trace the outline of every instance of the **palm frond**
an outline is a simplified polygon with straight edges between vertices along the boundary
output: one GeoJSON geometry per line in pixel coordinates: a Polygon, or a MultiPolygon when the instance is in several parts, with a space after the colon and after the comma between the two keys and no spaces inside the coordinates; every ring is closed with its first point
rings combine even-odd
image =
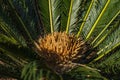
{"type": "MultiPolygon", "coordinates": [[[[16,29],[18,30],[16,32],[18,36],[18,34],[22,35],[22,36],[25,40],[28,45],[32,45],[30,44],[34,41],[32,40],[35,39],[42,34],[43,34],[43,27],[42,23],[38,23],[39,20],[40,22],[40,18],[38,21],[39,16],[35,16],[39,14],[36,11],[37,6],[36,8],[35,3],[34,1],[30,1],[26,0],[27,1],[21,0],[22,1],[16,0],[17,1],[12,0],[8,1],[4,0],[6,1],[3,1],[3,3],[1,3],[1,12],[0,16],[1,14],[1,19],[3,19],[3,21],[9,25],[12,25],[8,28],[13,29],[11,28],[16,29]],[[32,7],[33,6],[35,7],[32,7]],[[6,17],[8,18],[5,18],[6,17]],[[6,20],[7,19],[9,20],[6,20]]],[[[15,32],[14,30],[13,32],[15,32]]]]}
{"type": "Polygon", "coordinates": [[[111,55],[106,56],[106,58],[105,58],[101,61],[96,64],[96,67],[102,70],[104,70],[102,73],[108,77],[110,77],[111,80],[112,78],[117,80],[119,77],[119,75],[118,77],[120,70],[120,66],[119,68],[120,64],[119,65],[120,61],[120,53],[119,55],[120,51],[120,50],[116,50],[118,51],[113,52],[115,51],[111,52],[111,55]],[[113,53],[115,54],[112,54],[113,53]],[[106,69],[106,67],[107,67],[107,68],[106,69]]]}
{"type": "Polygon", "coordinates": [[[38,6],[39,15],[41,16],[41,18],[45,31],[45,33],[50,33],[51,32],[50,25],[50,20],[49,16],[50,18],[49,13],[49,5],[48,0],[38,0],[38,4],[37,2],[38,6]]]}
{"type": "Polygon", "coordinates": [[[31,60],[35,59],[35,55],[36,53],[29,49],[30,48],[24,47],[18,44],[13,40],[11,38],[4,35],[0,35],[0,51],[1,51],[8,56],[14,60],[18,63],[22,65],[28,61],[31,60]]]}
{"type": "Polygon", "coordinates": [[[61,3],[62,0],[56,0],[58,1],[54,0],[49,0],[49,10],[50,18],[51,32],[56,31],[60,31],[61,23],[60,21],[61,13],[60,11],[61,3]]]}
{"type": "Polygon", "coordinates": [[[15,8],[14,12],[17,12],[15,13],[19,15],[15,17],[18,17],[19,19],[17,20],[21,20],[18,22],[21,22],[21,26],[24,28],[20,28],[27,32],[24,33],[26,33],[29,38],[30,38],[30,37],[34,39],[39,35],[43,34],[43,24],[41,23],[41,17],[37,15],[39,15],[39,14],[37,10],[38,10],[38,5],[35,3],[38,3],[34,0],[35,1],[31,0],[20,0],[22,1],[18,0],[14,1],[15,0],[11,0],[11,7],[13,5],[14,10],[15,8]],[[39,20],[40,22],[38,22],[39,20]]]}
{"type": "Polygon", "coordinates": [[[120,24],[119,20],[116,24],[116,25],[113,26],[117,27],[112,31],[108,33],[110,34],[107,34],[108,36],[105,35],[106,38],[100,43],[102,44],[99,44],[98,49],[99,47],[99,51],[96,53],[99,55],[98,58],[95,59],[95,61],[99,60],[101,58],[112,51],[116,48],[120,46],[120,36],[119,38],[120,34],[120,24]]]}
{"type": "MultiPolygon", "coordinates": [[[[18,64],[12,59],[8,56],[2,52],[0,50],[0,61],[1,63],[0,64],[2,65],[6,64],[5,65],[13,66],[17,66],[20,64],[18,64]]],[[[19,67],[20,67],[21,66],[19,66],[19,67]]]]}
{"type": "Polygon", "coordinates": [[[91,0],[90,4],[87,11],[82,23],[77,34],[77,37],[79,37],[79,35],[80,35],[83,28],[88,17],[90,11],[92,7],[93,3],[94,0],[91,0]]]}
{"type": "Polygon", "coordinates": [[[13,41],[16,41],[20,44],[24,46],[26,46],[26,44],[25,40],[21,34],[19,34],[19,32],[17,28],[12,24],[11,20],[7,15],[7,14],[2,8],[6,6],[0,6],[0,13],[1,11],[0,16],[0,30],[1,30],[3,34],[5,34],[10,37],[13,37],[11,38],[15,40],[13,41]]]}
{"type": "Polygon", "coordinates": [[[107,0],[107,1],[101,12],[96,20],[93,25],[86,37],[86,39],[89,39],[91,35],[91,34],[94,30],[99,21],[103,15],[105,11],[106,10],[108,5],[110,2],[110,0],[107,0]]]}
{"type": "Polygon", "coordinates": [[[43,23],[45,26],[46,31],[44,32],[48,33],[56,31],[58,31],[58,32],[62,30],[63,25],[66,26],[64,22],[62,20],[66,18],[67,17],[66,14],[66,6],[64,3],[66,2],[66,4],[70,1],[56,0],[42,0],[44,1],[40,0],[39,1],[39,9],[41,13],[40,14],[42,18],[43,23]],[[64,15],[65,13],[65,17],[64,15]]]}
{"type": "Polygon", "coordinates": [[[72,70],[64,74],[63,73],[63,77],[65,80],[69,79],[70,80],[108,80],[100,74],[99,75],[99,71],[92,69],[87,68],[83,66],[78,66],[80,67],[75,68],[72,70]]]}
{"type": "MultiPolygon", "coordinates": [[[[104,32],[106,31],[107,32],[107,28],[111,29],[109,28],[111,23],[112,24],[112,22],[115,20],[116,17],[118,17],[119,14],[120,14],[120,9],[116,15],[111,19],[111,21],[104,27],[104,29],[99,33],[99,35],[97,35],[97,37],[92,41],[92,43],[91,43],[93,45],[96,42],[97,39],[99,39],[100,36],[105,33],[104,32]]],[[[95,48],[97,45],[95,45],[95,48]]],[[[97,41],[98,42],[98,41],[97,41]]],[[[97,43],[96,44],[97,44],[97,43]]]]}
{"type": "Polygon", "coordinates": [[[73,2],[75,0],[71,0],[69,13],[67,23],[66,29],[66,33],[68,33],[68,29],[70,25],[71,16],[73,4],[73,2]]]}
{"type": "MultiPolygon", "coordinates": [[[[95,19],[96,22],[97,20],[98,19],[100,15],[100,14],[103,16],[101,16],[101,17],[97,23],[96,25],[95,22],[94,23],[93,25],[92,22],[89,24],[88,23],[90,20],[87,21],[84,28],[83,31],[85,30],[86,32],[83,33],[86,34],[86,38],[89,34],[87,33],[90,33],[90,30],[93,29],[93,33],[92,31],[91,34],[90,34],[92,38],[98,37],[96,36],[100,34],[100,33],[104,28],[106,26],[111,25],[109,24],[113,21],[110,21],[113,19],[114,21],[115,17],[117,17],[119,15],[120,5],[119,7],[120,3],[119,0],[115,1],[110,1],[108,5],[106,3],[108,2],[105,0],[103,2],[101,1],[100,0],[101,3],[98,4],[100,5],[104,7],[105,7],[104,3],[107,5],[106,10],[102,13],[104,14],[101,13],[99,13],[101,14],[98,13],[94,14],[96,13],[92,13],[93,17],[92,15],[92,18],[90,19],[94,19],[93,16],[96,15],[96,14],[99,15],[97,18],[97,19],[95,19]],[[92,28],[90,27],[86,27],[91,25],[92,23],[92,28]],[[111,15],[112,10],[113,12],[111,15]],[[93,27],[95,25],[97,26],[93,27]],[[88,25],[86,26],[87,23],[88,25]]],[[[101,10],[105,9],[106,8],[101,8],[101,10]]],[[[94,10],[93,12],[95,12],[94,10]]],[[[89,16],[91,16],[90,14],[89,16]]]]}
{"type": "MultiPolygon", "coordinates": [[[[100,38],[100,35],[104,34],[106,34],[102,32],[107,32],[111,25],[114,25],[114,23],[116,19],[119,15],[120,13],[120,8],[119,4],[120,6],[120,1],[114,1],[116,2],[112,1],[111,0],[110,4],[109,4],[107,9],[103,16],[99,22],[95,30],[92,34],[92,36],[97,37],[93,40],[92,45],[96,44],[96,42],[98,42],[100,38]],[[112,11],[112,15],[111,13],[112,11]],[[114,8],[114,9],[113,10],[113,8],[114,8]],[[109,17],[108,18],[108,16],[109,16],[109,17]]],[[[117,19],[118,21],[119,19],[120,18],[117,19]]]]}
{"type": "Polygon", "coordinates": [[[45,79],[50,80],[62,80],[61,76],[60,76],[54,72],[52,71],[44,65],[44,66],[39,65],[41,64],[41,63],[37,61],[34,61],[30,63],[25,66],[22,71],[22,75],[21,76],[23,80],[41,80],[45,79]]]}
{"type": "Polygon", "coordinates": [[[52,1],[50,0],[48,0],[49,4],[49,10],[50,22],[51,32],[52,34],[54,30],[53,27],[54,29],[53,24],[53,15],[52,10],[53,12],[52,7],[52,1]]]}
{"type": "Polygon", "coordinates": [[[87,11],[87,8],[89,7],[90,1],[82,0],[81,1],[75,0],[71,0],[71,2],[68,15],[67,24],[66,29],[66,33],[72,33],[77,34],[78,30],[79,32],[79,27],[81,24],[82,23],[86,22],[85,21],[85,19],[83,19],[85,15],[84,16],[85,13],[87,12],[87,16],[86,14],[86,19],[88,14],[90,10],[89,8],[88,12],[87,11]]]}
{"type": "Polygon", "coordinates": [[[13,0],[9,0],[8,2],[9,6],[12,11],[12,13],[16,14],[13,16],[17,16],[16,17],[18,21],[21,26],[22,30],[24,30],[24,31],[26,35],[32,43],[33,40],[30,34],[30,33],[27,28],[24,22],[16,10],[16,9],[12,1],[13,0]]]}
{"type": "Polygon", "coordinates": [[[107,3],[106,5],[107,1],[109,3],[109,0],[93,0],[95,1],[91,2],[92,5],[88,16],[85,22],[84,26],[82,30],[82,33],[85,37],[85,39],[88,35],[88,33],[90,33],[89,36],[91,33],[91,31],[94,31],[90,29],[94,28],[93,27],[93,25],[96,26],[96,25],[100,19],[103,14],[103,13],[100,12],[104,12],[106,8],[108,5],[107,3]],[[100,15],[101,13],[101,17],[100,15]],[[104,10],[103,11],[103,9],[104,9],[104,10]],[[98,17],[99,17],[99,18],[98,19],[98,17]]]}
{"type": "Polygon", "coordinates": [[[0,63],[0,78],[12,78],[21,80],[19,76],[20,76],[21,70],[20,72],[21,68],[20,70],[19,68],[7,65],[1,65],[0,63]]]}
{"type": "Polygon", "coordinates": [[[95,46],[94,47],[100,46],[98,45],[101,44],[107,36],[111,33],[113,32],[111,31],[114,31],[118,26],[120,22],[119,17],[119,15],[117,15],[115,19],[113,20],[115,21],[113,21],[107,25],[106,26],[101,32],[93,41],[91,44],[95,46]],[[108,25],[109,25],[109,26],[108,27],[108,25]]]}
{"type": "Polygon", "coordinates": [[[60,18],[61,23],[61,27],[60,31],[66,31],[66,28],[68,17],[70,5],[71,0],[62,0],[61,3],[60,11],[61,13],[61,20],[60,18]]]}

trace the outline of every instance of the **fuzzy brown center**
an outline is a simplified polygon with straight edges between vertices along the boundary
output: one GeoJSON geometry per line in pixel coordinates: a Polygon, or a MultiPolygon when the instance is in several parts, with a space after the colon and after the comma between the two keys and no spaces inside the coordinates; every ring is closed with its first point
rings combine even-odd
{"type": "Polygon", "coordinates": [[[81,55],[85,52],[87,48],[84,41],[80,38],[77,38],[73,35],[67,34],[64,32],[54,32],[54,33],[46,35],[44,38],[40,38],[39,37],[38,42],[35,42],[36,47],[39,54],[43,57],[49,62],[55,63],[54,64],[63,62],[72,61],[77,59],[81,57],[81,55]]]}

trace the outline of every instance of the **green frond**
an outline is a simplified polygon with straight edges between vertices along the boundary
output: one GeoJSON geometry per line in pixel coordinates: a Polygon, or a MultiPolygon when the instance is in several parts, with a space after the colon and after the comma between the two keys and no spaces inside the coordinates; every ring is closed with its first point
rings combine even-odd
{"type": "Polygon", "coordinates": [[[80,25],[85,22],[85,19],[83,19],[86,13],[86,11],[87,13],[86,17],[86,19],[88,14],[90,10],[90,8],[88,12],[87,12],[87,7],[88,8],[91,1],[81,0],[71,0],[71,2],[68,15],[67,24],[66,29],[66,33],[73,33],[79,35],[77,33],[79,30],[80,25]]]}
{"type": "Polygon", "coordinates": [[[32,60],[35,59],[35,55],[36,53],[29,49],[30,48],[24,47],[20,45],[12,39],[11,38],[4,35],[0,35],[0,51],[1,51],[12,59],[15,60],[15,61],[23,66],[23,64],[32,60]]]}
{"type": "Polygon", "coordinates": [[[74,0],[71,0],[70,5],[69,13],[67,23],[66,29],[66,33],[68,33],[69,28],[70,24],[71,16],[72,11],[73,3],[74,0]]]}
{"type": "Polygon", "coordinates": [[[77,37],[79,37],[79,35],[80,35],[85,23],[88,17],[90,11],[93,4],[94,0],[91,0],[90,4],[86,13],[82,23],[77,34],[77,37]]]}
{"type": "Polygon", "coordinates": [[[104,11],[105,11],[107,6],[109,5],[105,3],[107,3],[108,2],[109,4],[109,0],[94,0],[92,4],[91,9],[88,16],[86,20],[83,28],[82,29],[82,33],[85,37],[85,38],[90,37],[89,35],[88,37],[88,32],[90,36],[91,35],[91,34],[98,23],[100,19],[104,13],[104,11]],[[103,9],[104,9],[104,10],[103,11],[103,9]],[[102,13],[101,14],[101,12],[102,12],[102,13]],[[94,27],[93,28],[93,26],[94,26],[94,27]]]}
{"type": "Polygon", "coordinates": [[[61,14],[60,10],[62,2],[62,0],[49,0],[49,10],[50,20],[51,30],[52,34],[54,31],[60,31],[61,23],[60,18],[61,20],[61,14]]]}
{"type": "Polygon", "coordinates": [[[30,34],[30,33],[26,27],[22,19],[19,15],[17,11],[16,12],[15,7],[12,1],[10,0],[8,2],[9,6],[15,15],[13,16],[16,16],[17,20],[20,22],[21,26],[25,32],[26,34],[29,38],[32,43],[33,41],[33,40],[30,34]]]}
{"type": "MultiPolygon", "coordinates": [[[[108,28],[107,30],[106,27],[105,27],[101,33],[100,32],[100,36],[99,34],[95,39],[97,39],[97,38],[99,39],[95,42],[93,47],[95,48],[95,47],[99,46],[110,33],[116,29],[116,26],[117,28],[120,23],[120,20],[117,21],[116,19],[112,22],[114,25],[111,24],[108,28]],[[104,32],[104,30],[105,30],[105,31],[104,32]]],[[[93,43],[95,41],[94,39],[93,43]]],[[[118,17],[119,17],[119,16],[118,15],[118,17]]],[[[92,43],[92,45],[93,45],[93,44],[92,43]]]]}
{"type": "Polygon", "coordinates": [[[97,53],[99,56],[93,61],[96,61],[100,59],[104,56],[111,52],[112,51],[119,46],[120,46],[120,36],[119,38],[120,32],[120,22],[119,22],[114,26],[116,27],[113,32],[112,30],[108,35],[107,33],[108,37],[107,35],[106,37],[101,43],[100,45],[99,43],[98,49],[99,47],[99,51],[97,53]]]}
{"type": "MultiPolygon", "coordinates": [[[[114,24],[113,21],[119,15],[120,7],[119,5],[120,5],[120,1],[119,0],[113,1],[111,0],[110,3],[108,5],[104,13],[103,13],[103,15],[101,16],[101,19],[98,22],[95,28],[93,31],[91,35],[91,37],[92,37],[94,42],[92,42],[92,45],[96,44],[96,43],[94,43],[95,41],[98,42],[98,41],[96,41],[97,35],[99,37],[101,34],[102,32],[102,30],[105,32],[108,32],[106,30],[108,30],[109,28],[108,28],[111,24],[114,24]],[[106,30],[104,31],[104,29],[106,27],[106,30]],[[113,13],[111,14],[111,12],[113,13]],[[110,16],[108,17],[108,16],[110,16]],[[94,44],[93,43],[94,43],[94,44]]],[[[100,38],[97,39],[97,40],[99,40],[100,38]]],[[[103,34],[105,34],[104,32],[103,34]]],[[[105,1],[105,0],[104,0],[105,1]]],[[[89,26],[89,25],[88,26],[89,26]]],[[[89,27],[88,27],[89,28],[89,27]]],[[[86,29],[87,29],[87,28],[86,29]]]]}
{"type": "MultiPolygon", "coordinates": [[[[0,11],[1,11],[0,18],[0,27],[4,34],[5,34],[11,37],[18,42],[20,42],[18,43],[25,46],[26,45],[25,41],[21,35],[20,33],[19,35],[19,32],[15,26],[16,25],[13,25],[12,21],[9,16],[8,14],[10,13],[6,11],[8,10],[4,10],[3,6],[4,7],[8,7],[7,5],[1,5],[0,8],[1,8],[0,11]],[[18,38],[18,36],[19,36],[19,37],[18,38]]],[[[4,8],[6,9],[7,9],[8,8],[4,8]]],[[[4,3],[3,2],[3,4],[4,4],[4,3]]]]}
{"type": "Polygon", "coordinates": [[[26,44],[25,40],[21,34],[19,34],[19,31],[16,29],[16,27],[15,27],[9,22],[9,19],[7,21],[6,20],[4,20],[4,17],[2,18],[0,17],[0,27],[2,32],[3,31],[3,34],[6,34],[7,36],[11,37],[13,41],[15,41],[20,44],[20,45],[27,46],[27,44],[26,44]],[[6,22],[5,21],[6,21],[6,22]]]}
{"type": "Polygon", "coordinates": [[[39,65],[42,64],[38,61],[34,61],[26,65],[25,66],[22,71],[21,79],[22,78],[24,80],[40,80],[44,79],[51,80],[64,80],[60,77],[62,76],[60,76],[54,72],[52,71],[48,68],[47,68],[45,64],[44,65],[44,66],[39,65]]]}
{"type": "Polygon", "coordinates": [[[96,35],[98,36],[93,40],[91,44],[93,45],[98,38],[104,33],[113,21],[120,13],[120,9],[117,13],[110,21],[99,34],[100,35],[96,35]]]}
{"type": "Polygon", "coordinates": [[[4,78],[2,79],[6,78],[19,79],[21,78],[19,77],[21,72],[19,68],[11,66],[5,65],[1,65],[0,63],[0,78],[4,78]]]}
{"type": "MultiPolygon", "coordinates": [[[[16,16],[17,20],[21,20],[19,21],[18,21],[20,26],[22,26],[17,28],[19,29],[23,32],[24,32],[25,35],[26,33],[26,37],[27,35],[29,39],[31,36],[31,39],[36,39],[36,37],[40,36],[42,36],[40,35],[44,33],[42,21],[41,23],[41,16],[39,16],[38,5],[36,1],[37,0],[32,1],[34,0],[14,0],[16,1],[12,0],[11,1],[11,2],[15,10],[12,10],[14,11],[13,13],[13,15],[16,10],[16,14],[18,14],[18,16],[16,16]]],[[[14,15],[13,17],[11,18],[15,17],[14,15]]]]}
{"type": "Polygon", "coordinates": [[[60,31],[66,31],[66,26],[67,24],[69,11],[70,5],[71,0],[61,0],[61,8],[60,6],[61,18],[60,16],[61,20],[60,18],[61,23],[61,27],[60,31]]]}
{"type": "Polygon", "coordinates": [[[91,35],[91,34],[94,30],[99,21],[104,13],[106,9],[110,2],[110,0],[107,0],[106,4],[105,5],[102,10],[97,19],[94,23],[94,24],[90,30],[86,37],[86,39],[89,39],[91,35]]]}
{"type": "Polygon", "coordinates": [[[7,8],[4,9],[3,7],[8,7],[4,4],[3,3],[0,7],[0,30],[1,30],[3,34],[5,34],[10,37],[11,37],[15,40],[20,44],[24,46],[26,46],[26,44],[25,40],[21,34],[18,33],[20,32],[15,26],[14,24],[13,26],[13,23],[8,14],[10,13],[6,11],[8,10],[4,10],[7,8]]]}
{"type": "Polygon", "coordinates": [[[49,8],[49,4],[48,0],[39,0],[37,1],[38,3],[37,2],[38,6],[39,16],[41,16],[41,19],[44,26],[44,29],[45,33],[50,33],[51,31],[50,25],[50,21],[49,8]]]}
{"type": "Polygon", "coordinates": [[[38,22],[40,23],[37,22],[40,21],[39,16],[36,15],[38,15],[35,2],[33,1],[23,1],[17,0],[13,1],[15,0],[10,0],[8,1],[4,0],[1,4],[1,10],[0,8],[1,12],[0,15],[1,15],[1,19],[11,27],[8,28],[12,29],[12,28],[18,31],[13,31],[14,33],[16,32],[18,37],[18,35],[22,35],[22,36],[25,40],[28,45],[31,45],[33,41],[33,39],[36,39],[39,35],[40,37],[42,33],[43,35],[43,27],[42,23],[38,22]]]}
{"type": "MultiPolygon", "coordinates": [[[[120,50],[115,51],[111,52],[111,54],[107,56],[101,61],[97,63],[96,62],[96,67],[100,69],[102,69],[100,70],[104,72],[100,72],[106,75],[108,78],[109,76],[111,80],[112,78],[117,80],[119,78],[120,66],[119,68],[120,64],[119,65],[120,61],[120,53],[119,55],[120,51],[120,50]],[[113,55],[113,53],[114,53],[114,54],[113,55]],[[107,68],[106,69],[106,67],[107,67],[107,68]]],[[[119,49],[119,48],[118,47],[118,49],[119,49]]]]}
{"type": "Polygon", "coordinates": [[[52,4],[51,0],[48,0],[49,4],[49,9],[50,21],[51,33],[55,32],[54,31],[53,20],[53,15],[52,10],[53,12],[52,8],[52,4]]]}
{"type": "MultiPolygon", "coordinates": [[[[3,65],[16,66],[20,65],[19,64],[18,64],[12,59],[8,56],[2,52],[0,50],[0,61],[1,63],[0,64],[3,65]]],[[[18,66],[20,67],[22,66],[18,66]]]]}
{"type": "Polygon", "coordinates": [[[63,73],[63,78],[66,80],[72,80],[70,79],[77,80],[108,80],[100,74],[99,71],[87,68],[83,66],[78,66],[80,67],[75,68],[72,70],[64,74],[63,73]]]}
{"type": "Polygon", "coordinates": [[[61,16],[61,13],[63,12],[60,12],[62,4],[63,3],[62,0],[39,0],[39,8],[41,9],[39,9],[41,13],[40,15],[41,15],[44,26],[45,24],[46,33],[51,33],[49,32],[53,33],[55,31],[60,31],[62,26],[61,27],[62,22],[61,24],[61,18],[60,20],[61,16]]]}

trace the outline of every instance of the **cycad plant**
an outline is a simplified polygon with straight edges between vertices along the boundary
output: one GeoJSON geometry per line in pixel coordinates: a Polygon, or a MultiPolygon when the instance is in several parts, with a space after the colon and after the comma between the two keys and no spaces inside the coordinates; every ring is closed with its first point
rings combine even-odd
{"type": "Polygon", "coordinates": [[[0,77],[5,78],[14,78],[20,80],[108,80],[106,79],[115,80],[120,79],[119,72],[120,74],[120,15],[120,0],[0,0],[0,77]]]}

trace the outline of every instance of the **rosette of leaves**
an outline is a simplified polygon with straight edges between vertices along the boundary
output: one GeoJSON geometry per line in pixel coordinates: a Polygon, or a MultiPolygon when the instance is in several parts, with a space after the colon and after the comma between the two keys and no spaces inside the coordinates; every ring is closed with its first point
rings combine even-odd
{"type": "Polygon", "coordinates": [[[120,5],[120,0],[62,0],[1,0],[0,3],[0,76],[5,78],[8,77],[25,80],[68,80],[96,80],[117,79],[119,79],[120,66],[119,61],[120,63],[120,5]]]}

